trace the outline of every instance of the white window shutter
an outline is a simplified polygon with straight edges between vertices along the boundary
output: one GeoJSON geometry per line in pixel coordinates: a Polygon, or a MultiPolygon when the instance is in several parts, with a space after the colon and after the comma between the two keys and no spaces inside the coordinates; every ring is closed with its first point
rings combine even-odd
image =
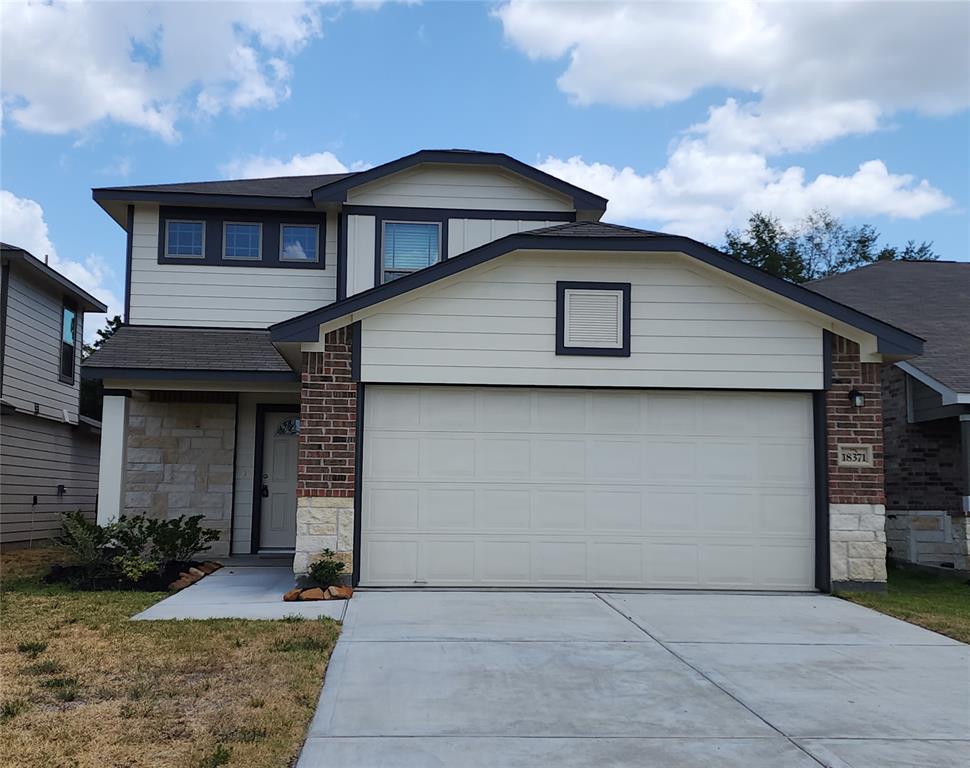
{"type": "Polygon", "coordinates": [[[564,343],[565,347],[609,349],[623,348],[623,292],[608,290],[581,290],[569,289],[565,291],[564,324],[564,343]]]}

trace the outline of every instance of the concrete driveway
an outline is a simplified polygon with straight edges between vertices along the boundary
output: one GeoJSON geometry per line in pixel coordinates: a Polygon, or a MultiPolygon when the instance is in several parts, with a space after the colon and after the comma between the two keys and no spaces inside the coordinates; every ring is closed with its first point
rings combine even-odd
{"type": "Polygon", "coordinates": [[[364,767],[622,766],[768,768],[831,766],[841,768],[966,768],[970,763],[970,646],[828,596],[631,593],[359,592],[351,602],[298,768],[323,766],[364,767]]]}

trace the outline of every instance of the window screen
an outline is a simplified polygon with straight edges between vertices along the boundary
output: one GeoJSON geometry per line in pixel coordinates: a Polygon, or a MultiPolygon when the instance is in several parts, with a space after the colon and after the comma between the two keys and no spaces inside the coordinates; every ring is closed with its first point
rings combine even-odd
{"type": "Polygon", "coordinates": [[[383,281],[386,282],[434,264],[439,260],[440,250],[440,224],[436,222],[427,223],[407,222],[385,222],[383,226],[383,281]]]}

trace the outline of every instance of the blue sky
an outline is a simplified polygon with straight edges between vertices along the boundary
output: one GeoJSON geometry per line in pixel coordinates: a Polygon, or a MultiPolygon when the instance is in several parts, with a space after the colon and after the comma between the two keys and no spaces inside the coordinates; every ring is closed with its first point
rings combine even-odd
{"type": "Polygon", "coordinates": [[[3,238],[51,255],[60,269],[119,308],[123,291],[124,233],[91,200],[90,187],[328,171],[377,164],[424,147],[466,147],[504,151],[611,198],[607,219],[681,232],[715,243],[754,208],[772,211],[789,222],[822,205],[854,223],[872,222],[888,243],[930,239],[944,259],[970,260],[970,128],[966,4],[872,4],[687,6],[435,2],[369,5],[89,4],[75,8],[3,6],[4,117],[0,171],[3,238]],[[926,55],[925,40],[936,40],[932,61],[926,55]]]}

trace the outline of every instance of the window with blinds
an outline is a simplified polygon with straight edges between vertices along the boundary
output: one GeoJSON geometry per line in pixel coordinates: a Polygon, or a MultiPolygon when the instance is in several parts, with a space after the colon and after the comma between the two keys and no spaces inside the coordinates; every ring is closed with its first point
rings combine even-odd
{"type": "Polygon", "coordinates": [[[399,222],[385,221],[383,225],[382,252],[383,282],[388,282],[436,263],[440,257],[440,235],[441,225],[437,222],[399,222]]]}

